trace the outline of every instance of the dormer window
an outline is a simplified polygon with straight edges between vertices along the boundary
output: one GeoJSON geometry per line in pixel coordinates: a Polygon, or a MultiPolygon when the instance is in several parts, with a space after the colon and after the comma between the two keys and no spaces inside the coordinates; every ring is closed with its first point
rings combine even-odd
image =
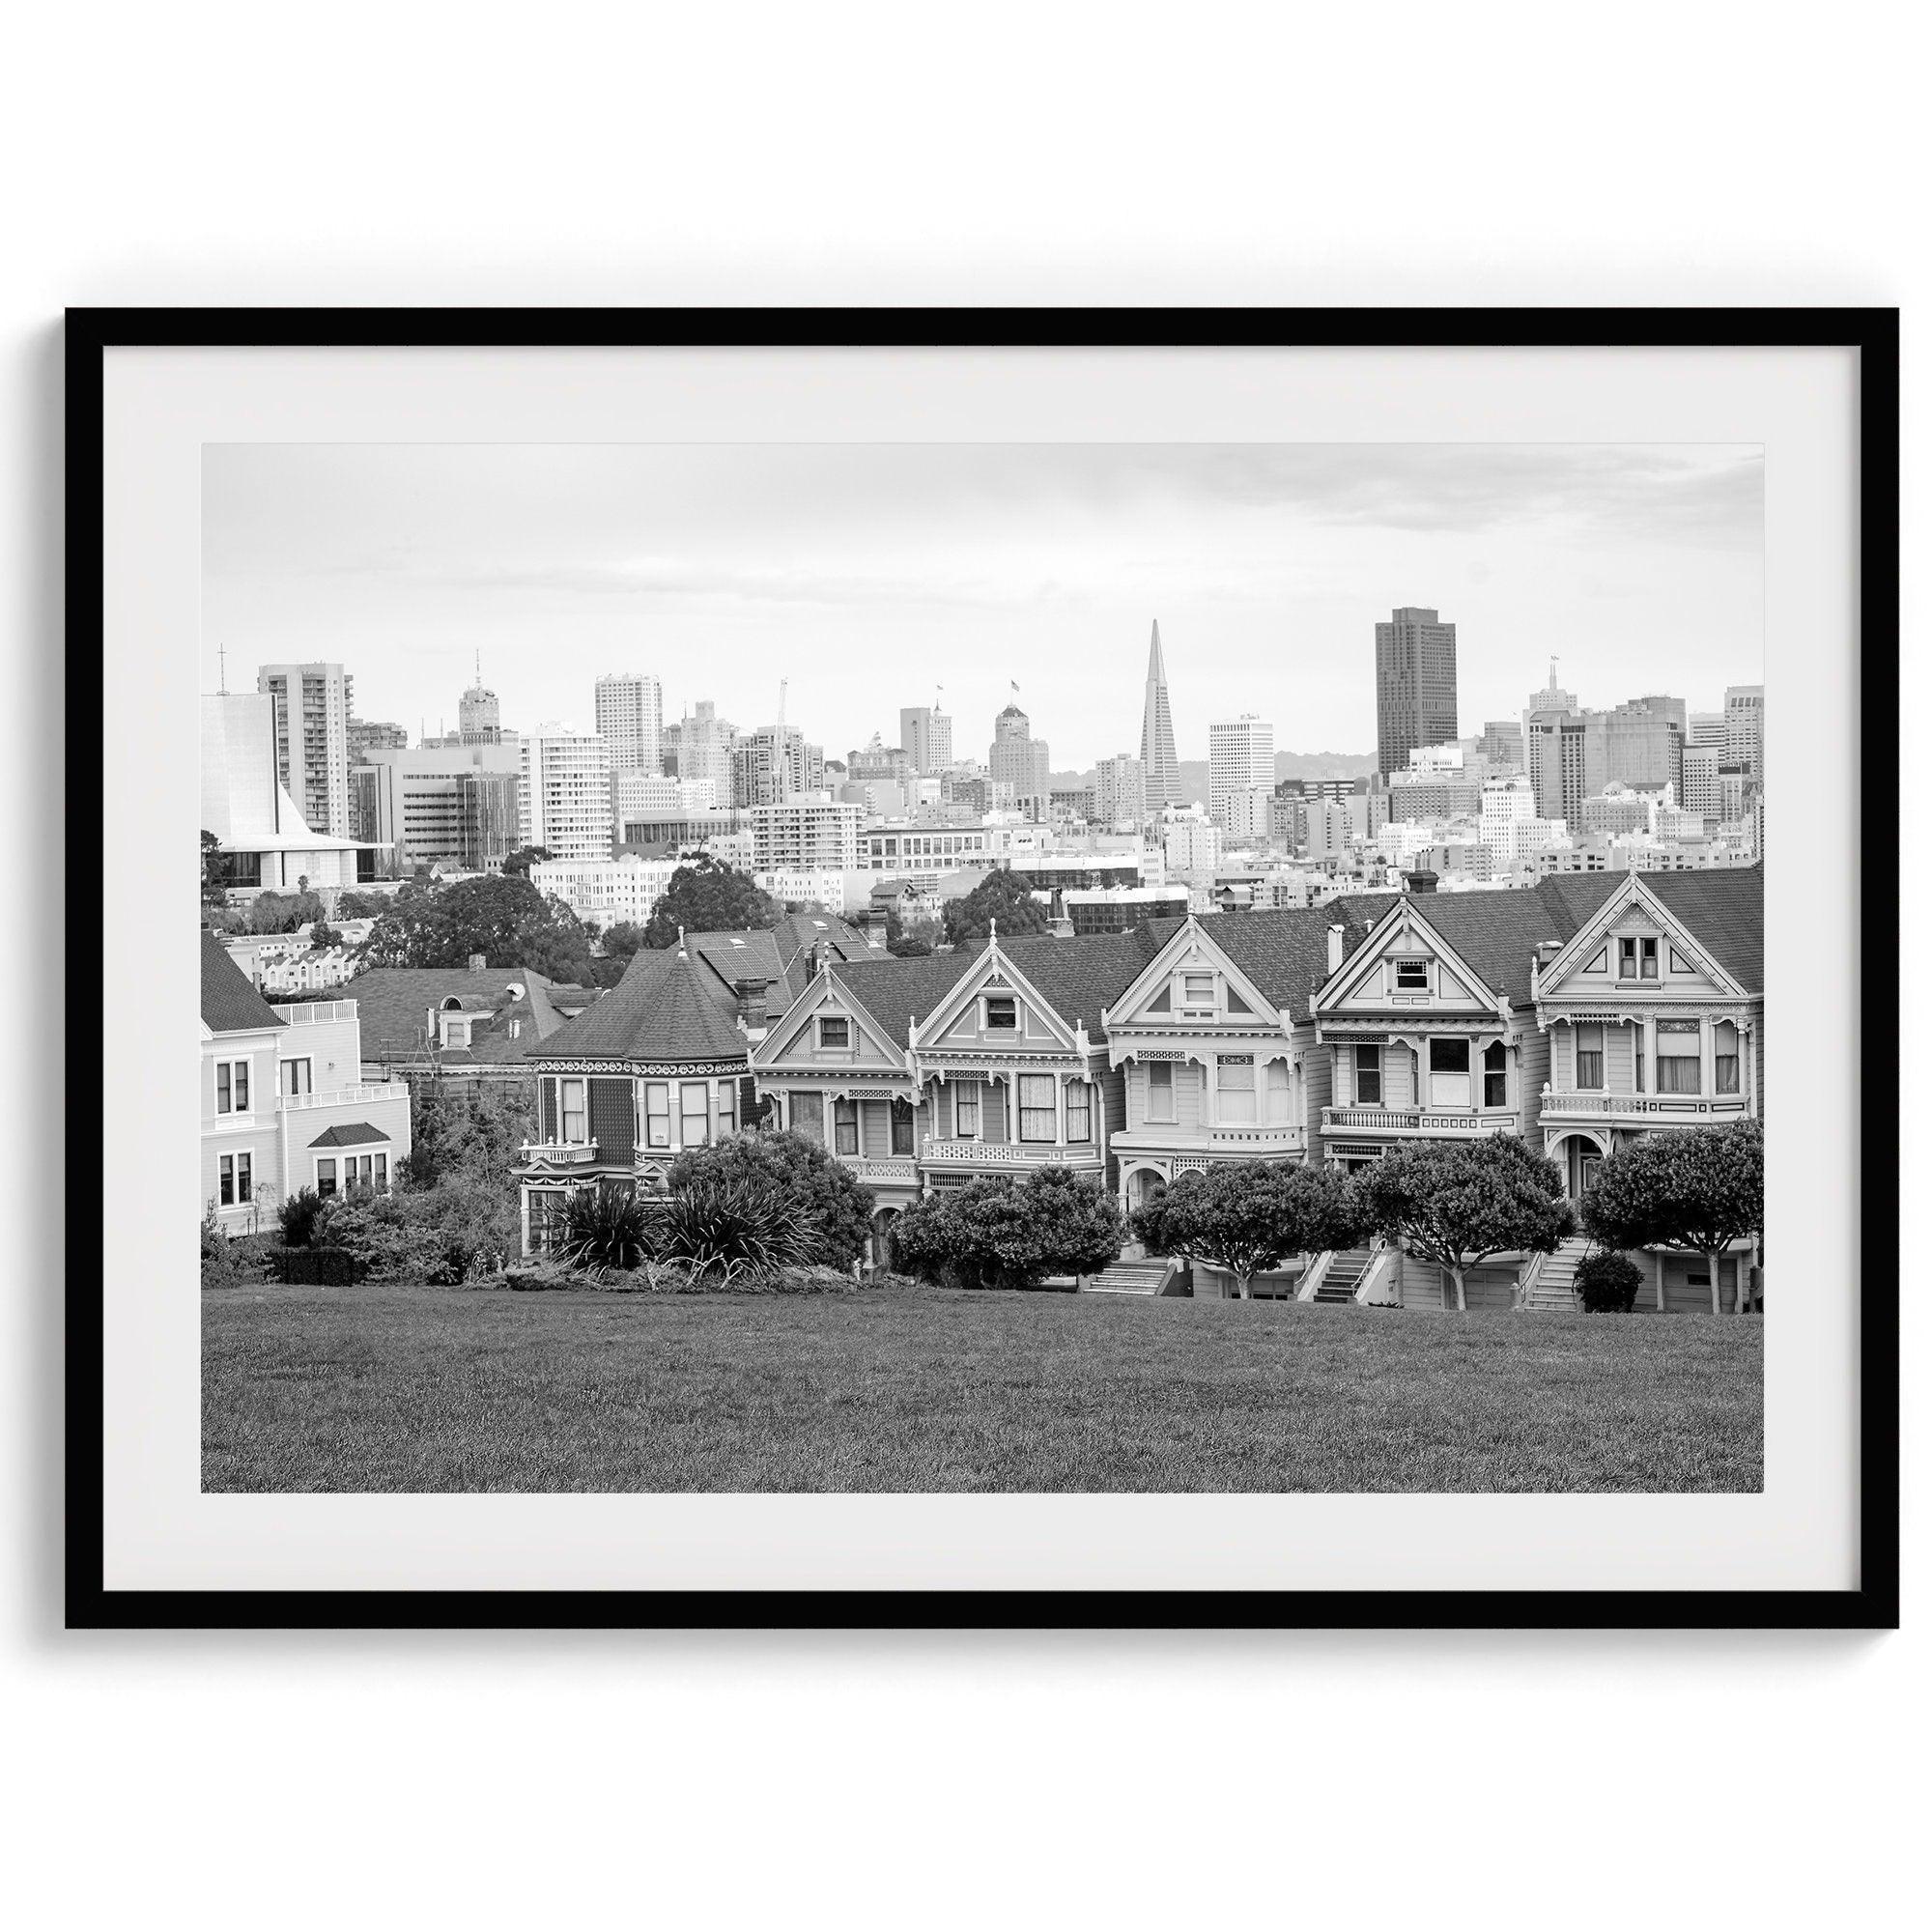
{"type": "Polygon", "coordinates": [[[1619,959],[1618,976],[1620,980],[1655,980],[1659,979],[1658,941],[1654,936],[1626,936],[1619,939],[1619,959]]]}
{"type": "Polygon", "coordinates": [[[1398,992],[1427,992],[1429,988],[1428,960],[1420,958],[1404,958],[1395,961],[1395,987],[1398,992]]]}
{"type": "Polygon", "coordinates": [[[850,1022],[846,1016],[821,1016],[818,1021],[818,1044],[821,1049],[844,1050],[850,1047],[850,1022]]]}
{"type": "Polygon", "coordinates": [[[1017,1031],[1016,999],[1009,995],[987,996],[984,1005],[984,1030],[989,1031],[1017,1031]]]}

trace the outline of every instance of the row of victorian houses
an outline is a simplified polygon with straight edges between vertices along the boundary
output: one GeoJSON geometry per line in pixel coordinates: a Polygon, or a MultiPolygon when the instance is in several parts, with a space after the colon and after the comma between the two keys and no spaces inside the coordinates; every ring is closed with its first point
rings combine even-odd
{"type": "MultiPolygon", "coordinates": [[[[521,1172],[526,1245],[538,1249],[560,1199],[598,1179],[657,1187],[674,1155],[757,1121],[818,1140],[875,1190],[882,1241],[895,1215],[928,1191],[1055,1163],[1096,1176],[1129,1208],[1182,1173],[1224,1160],[1325,1161],[1354,1168],[1407,1141],[1515,1132],[1542,1146],[1579,1198],[1601,1159],[1637,1135],[1763,1116],[1762,870],[1564,875],[1524,890],[1436,895],[1421,873],[1406,894],[1348,897],[1318,908],[1159,920],[1125,935],[1011,937],[916,959],[886,954],[879,936],[828,917],[789,919],[775,932],[689,934],[675,951],[640,953],[615,990],[519,1047],[518,1072],[535,1083],[540,1127],[521,1172]]],[[[1654,1257],[1654,1307],[1735,1306],[1754,1256],[1735,1255],[1712,1285],[1691,1257],[1654,1257]]],[[[1356,1298],[1440,1306],[1440,1282],[1386,1253],[1332,1269],[1356,1298]]],[[[1523,1257],[1478,1285],[1484,1298],[1521,1305],[1542,1262],[1523,1257]]],[[[1554,1258],[1550,1278],[1566,1280],[1574,1253],[1554,1258]]],[[[1294,1292],[1317,1294],[1314,1268],[1294,1292]]]]}

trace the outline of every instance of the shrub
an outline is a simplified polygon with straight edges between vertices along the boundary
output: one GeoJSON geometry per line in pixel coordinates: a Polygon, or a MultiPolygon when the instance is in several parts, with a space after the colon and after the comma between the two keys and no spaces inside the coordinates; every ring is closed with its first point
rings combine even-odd
{"type": "Polygon", "coordinates": [[[277,1209],[282,1241],[287,1248],[302,1248],[312,1246],[316,1224],[325,1208],[325,1202],[312,1187],[305,1185],[298,1190],[286,1196],[277,1209]]]}
{"type": "Polygon", "coordinates": [[[899,1265],[923,1279],[964,1288],[1021,1289],[1036,1287],[1048,1276],[1096,1273],[1120,1255],[1127,1230],[1119,1209],[1098,1183],[1063,1167],[1045,1167],[1024,1178],[986,1177],[928,1196],[901,1213],[893,1224],[893,1247],[899,1265]]]}
{"type": "Polygon", "coordinates": [[[228,1238],[219,1226],[212,1202],[206,1209],[201,1224],[201,1284],[204,1290],[238,1286],[243,1277],[236,1257],[232,1254],[228,1238]]]}
{"type": "Polygon", "coordinates": [[[1577,1267],[1576,1286],[1585,1312],[1632,1313],[1642,1283],[1642,1272],[1627,1256],[1612,1251],[1590,1254],[1577,1267]]]}
{"type": "Polygon", "coordinates": [[[748,1176],[728,1179],[706,1176],[675,1190],[658,1212],[657,1257],[663,1262],[682,1266],[695,1276],[730,1284],[770,1276],[804,1260],[802,1233],[790,1202],[769,1181],[748,1176]]]}
{"type": "Polygon", "coordinates": [[[362,1278],[361,1268],[355,1257],[345,1250],[323,1247],[298,1248],[284,1247],[272,1253],[270,1264],[274,1278],[286,1285],[350,1286],[362,1278]]]}
{"type": "Polygon", "coordinates": [[[646,1261],[653,1252],[653,1231],[660,1209],[648,1204],[634,1191],[609,1182],[579,1189],[569,1197],[554,1244],[555,1258],[569,1266],[633,1269],[646,1261]]]}
{"type": "Polygon", "coordinates": [[[875,1204],[874,1192],[818,1144],[791,1132],[741,1134],[679,1156],[668,1169],[667,1183],[673,1194],[700,1179],[760,1179],[779,1192],[799,1227],[803,1260],[845,1270],[865,1252],[875,1204]]]}
{"type": "Polygon", "coordinates": [[[449,1285],[484,1276],[518,1249],[519,1232],[515,1204],[505,1193],[449,1179],[430,1189],[402,1188],[380,1193],[361,1190],[330,1199],[317,1223],[312,1245],[349,1252],[366,1278],[381,1282],[407,1281],[449,1285]]]}

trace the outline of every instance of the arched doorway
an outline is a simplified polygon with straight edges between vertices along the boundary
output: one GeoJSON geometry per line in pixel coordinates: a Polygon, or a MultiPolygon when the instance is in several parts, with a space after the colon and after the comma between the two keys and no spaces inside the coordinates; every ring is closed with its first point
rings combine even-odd
{"type": "Polygon", "coordinates": [[[892,1231],[900,1211],[897,1208],[887,1207],[877,1209],[872,1220],[872,1231],[875,1259],[879,1267],[892,1272],[897,1272],[895,1248],[892,1231]]]}
{"type": "Polygon", "coordinates": [[[1578,1131],[1560,1136],[1550,1152],[1563,1176],[1566,1195],[1573,1204],[1579,1204],[1595,1182],[1596,1173],[1608,1151],[1595,1135],[1578,1131]]]}

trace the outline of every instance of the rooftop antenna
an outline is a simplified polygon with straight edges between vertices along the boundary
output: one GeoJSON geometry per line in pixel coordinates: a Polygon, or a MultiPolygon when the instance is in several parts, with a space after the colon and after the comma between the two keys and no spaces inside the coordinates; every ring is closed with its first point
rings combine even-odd
{"type": "Polygon", "coordinates": [[[227,695],[225,665],[225,646],[220,646],[217,653],[219,664],[219,695],[227,695]]]}
{"type": "Polygon", "coordinates": [[[778,720],[778,726],[781,736],[784,729],[788,677],[781,677],[781,682],[778,720]]]}

